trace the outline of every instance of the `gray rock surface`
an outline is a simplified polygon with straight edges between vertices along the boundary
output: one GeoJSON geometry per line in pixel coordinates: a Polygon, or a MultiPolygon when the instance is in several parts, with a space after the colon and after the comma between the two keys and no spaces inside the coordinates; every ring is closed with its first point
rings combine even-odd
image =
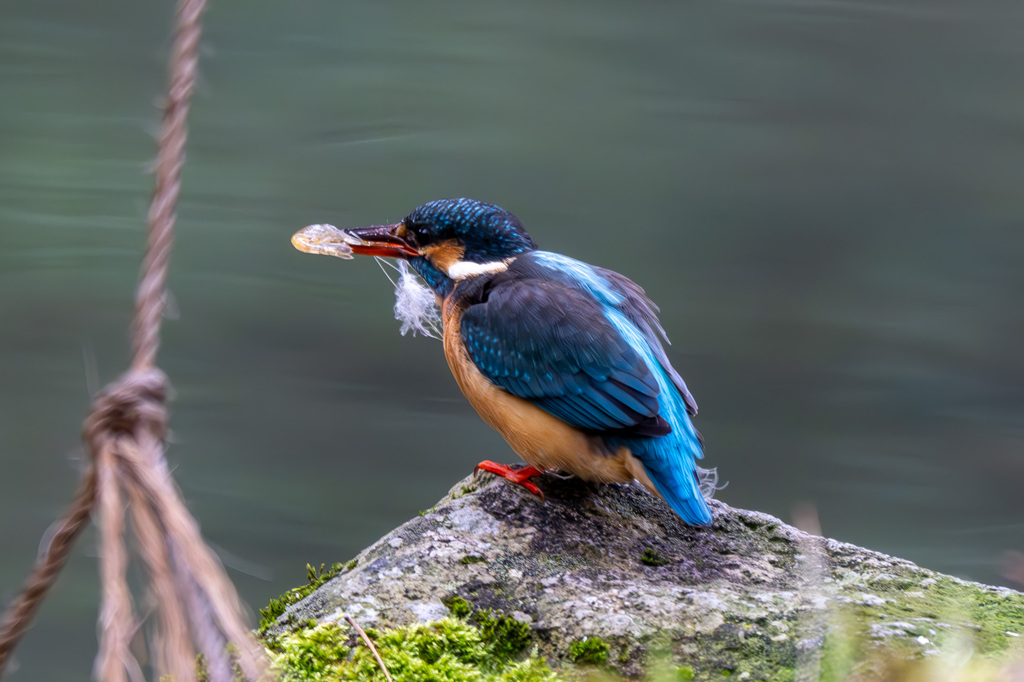
{"type": "Polygon", "coordinates": [[[271,633],[283,631],[297,623],[338,621],[347,613],[365,627],[384,627],[439,620],[448,615],[453,596],[464,598],[475,609],[494,609],[531,625],[535,645],[555,666],[569,662],[572,642],[598,636],[611,646],[607,665],[634,676],[657,664],[681,665],[683,678],[709,679],[726,671],[743,679],[811,679],[840,652],[882,646],[921,657],[939,653],[948,642],[969,640],[979,653],[996,655],[1019,643],[1024,629],[1024,595],[1008,589],[985,586],[934,573],[904,560],[802,532],[770,516],[713,502],[714,524],[706,529],[684,525],[665,504],[634,485],[600,485],[548,476],[536,479],[546,495],[546,503],[504,480],[482,473],[461,482],[430,511],[406,523],[358,555],[354,565],[287,610],[271,633]]]}

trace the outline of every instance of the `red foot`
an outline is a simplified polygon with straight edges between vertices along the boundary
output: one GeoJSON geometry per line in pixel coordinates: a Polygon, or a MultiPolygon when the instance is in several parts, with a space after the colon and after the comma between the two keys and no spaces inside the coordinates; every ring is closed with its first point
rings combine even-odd
{"type": "Polygon", "coordinates": [[[542,502],[546,497],[538,487],[527,479],[544,474],[542,472],[531,466],[514,469],[509,466],[500,464],[487,460],[481,462],[476,466],[475,471],[486,471],[502,477],[512,482],[520,485],[541,498],[542,502]]]}

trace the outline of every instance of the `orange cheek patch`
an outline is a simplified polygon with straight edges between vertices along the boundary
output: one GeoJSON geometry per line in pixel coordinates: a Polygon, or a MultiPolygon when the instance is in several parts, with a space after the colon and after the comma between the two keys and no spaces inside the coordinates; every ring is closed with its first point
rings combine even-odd
{"type": "Polygon", "coordinates": [[[422,255],[432,262],[437,268],[443,272],[447,273],[450,267],[461,260],[465,250],[456,240],[449,240],[425,247],[421,251],[422,255]]]}

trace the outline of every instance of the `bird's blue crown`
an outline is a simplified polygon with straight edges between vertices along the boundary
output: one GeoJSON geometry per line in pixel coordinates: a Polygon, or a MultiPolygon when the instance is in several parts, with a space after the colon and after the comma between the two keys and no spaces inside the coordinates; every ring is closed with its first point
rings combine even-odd
{"type": "Polygon", "coordinates": [[[433,200],[414,209],[402,222],[420,247],[455,239],[465,248],[463,259],[471,262],[482,263],[505,259],[538,248],[516,216],[496,205],[466,198],[433,200]]]}

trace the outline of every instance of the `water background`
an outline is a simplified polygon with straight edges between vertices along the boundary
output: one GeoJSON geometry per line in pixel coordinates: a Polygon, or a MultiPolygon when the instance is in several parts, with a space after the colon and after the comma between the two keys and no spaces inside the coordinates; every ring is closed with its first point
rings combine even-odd
{"type": "MultiPolygon", "coordinates": [[[[165,324],[160,362],[175,386],[169,459],[188,502],[253,609],[305,579],[305,564],[344,560],[435,501],[480,459],[514,460],[504,443],[463,402],[435,340],[399,337],[391,288],[371,259],[351,262],[299,254],[287,242],[292,231],[314,221],[349,226],[396,221],[420,202],[451,195],[495,201],[518,214],[541,246],[618,270],[638,281],[661,306],[674,361],[697,397],[709,461],[729,483],[722,500],[790,519],[797,504],[815,504],[826,535],[908,558],[930,568],[999,585],[1002,552],[1024,549],[1024,86],[1024,5],[1017,0],[695,0],[684,2],[375,2],[214,0],[208,14],[170,284],[179,318],[165,324]]],[[[0,598],[12,598],[34,558],[40,538],[71,497],[78,475],[80,425],[88,406],[92,369],[102,386],[128,365],[127,329],[141,253],[156,129],[173,3],[7,0],[0,5],[0,598]]],[[[98,582],[92,533],[87,535],[24,644],[12,682],[86,679],[94,651],[98,582]]]]}

